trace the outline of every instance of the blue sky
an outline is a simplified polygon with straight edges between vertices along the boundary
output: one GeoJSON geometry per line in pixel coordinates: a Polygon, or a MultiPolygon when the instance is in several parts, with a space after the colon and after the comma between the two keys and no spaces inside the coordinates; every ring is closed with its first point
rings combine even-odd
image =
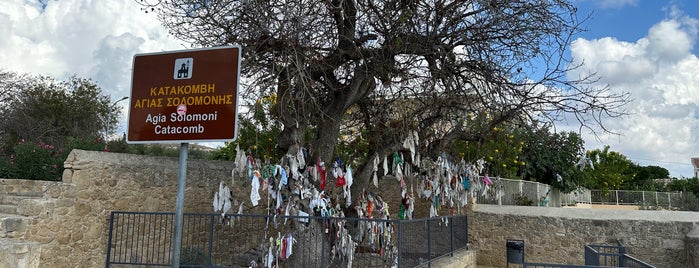
{"type": "MultiPolygon", "coordinates": [[[[587,71],[599,73],[600,81],[595,86],[608,86],[620,92],[630,92],[634,101],[627,108],[633,115],[607,122],[608,128],[623,134],[593,136],[588,133],[582,133],[587,149],[599,149],[607,145],[641,165],[655,165],[667,168],[673,177],[693,177],[690,157],[699,156],[699,126],[697,106],[699,102],[699,47],[697,43],[699,24],[699,0],[572,0],[578,7],[581,17],[592,12],[592,17],[583,25],[588,31],[576,37],[569,48],[570,56],[585,64],[578,72],[587,71]]],[[[65,78],[73,74],[94,79],[114,100],[130,95],[130,65],[134,54],[182,49],[188,46],[169,35],[152,14],[144,14],[134,0],[40,0],[1,0],[0,5],[0,58],[0,68],[21,72],[49,75],[59,78],[65,78]]],[[[577,130],[575,124],[559,128],[577,130]]],[[[581,73],[570,72],[571,77],[581,73]]]]}
{"type": "MultiPolygon", "coordinates": [[[[588,39],[595,39],[605,37],[615,37],[619,40],[633,42],[647,35],[648,29],[658,22],[666,18],[670,1],[649,0],[627,1],[608,1],[586,0],[577,0],[577,6],[581,15],[592,13],[592,17],[584,24],[588,31],[583,36],[588,39]]],[[[675,1],[678,8],[686,8],[690,1],[675,1]]],[[[687,13],[690,10],[684,9],[687,13]]]]}

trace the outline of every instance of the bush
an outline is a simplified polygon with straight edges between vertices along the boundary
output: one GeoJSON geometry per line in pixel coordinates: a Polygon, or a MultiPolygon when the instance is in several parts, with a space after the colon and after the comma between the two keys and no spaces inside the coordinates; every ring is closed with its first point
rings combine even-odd
{"type": "Polygon", "coordinates": [[[515,202],[515,205],[520,206],[533,206],[534,204],[534,202],[527,197],[527,196],[520,193],[512,195],[515,202]]]}
{"type": "Polygon", "coordinates": [[[0,176],[6,178],[15,178],[39,180],[60,180],[63,169],[63,163],[67,155],[66,151],[54,147],[53,145],[41,143],[27,143],[20,141],[11,151],[3,150],[4,154],[0,160],[0,176]]]}
{"type": "MultiPolygon", "coordinates": [[[[128,144],[123,140],[111,141],[107,144],[100,138],[96,138],[82,139],[75,138],[66,140],[66,148],[59,148],[51,144],[41,143],[25,142],[22,140],[12,148],[0,148],[0,178],[40,180],[45,180],[56,181],[61,180],[64,168],[63,164],[70,152],[74,149],[93,151],[109,151],[121,153],[127,153],[147,155],[177,157],[179,154],[179,148],[175,146],[168,146],[160,144],[128,144]]],[[[188,153],[188,158],[197,159],[206,159],[210,157],[211,153],[207,151],[199,150],[192,148],[188,153]]]]}
{"type": "Polygon", "coordinates": [[[682,193],[682,198],[679,205],[679,210],[686,211],[699,211],[699,199],[694,193],[690,192],[686,192],[682,193]]]}
{"type": "Polygon", "coordinates": [[[68,154],[72,149],[93,150],[101,150],[105,147],[102,139],[71,139],[68,143],[68,148],[59,148],[52,145],[40,142],[37,143],[21,141],[11,149],[0,149],[0,177],[4,178],[57,181],[61,179],[64,168],[63,164],[68,154]]]}

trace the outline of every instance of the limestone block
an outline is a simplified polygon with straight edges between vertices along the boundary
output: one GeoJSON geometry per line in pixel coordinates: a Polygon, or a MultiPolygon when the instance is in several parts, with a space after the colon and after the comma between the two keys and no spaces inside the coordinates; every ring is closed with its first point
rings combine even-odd
{"type": "Polygon", "coordinates": [[[0,218],[0,230],[2,230],[6,232],[21,232],[25,230],[26,224],[26,218],[22,217],[2,217],[4,218],[0,218]]]}
{"type": "Polygon", "coordinates": [[[66,183],[72,183],[73,170],[66,168],[65,168],[62,175],[62,181],[66,183]]]}
{"type": "Polygon", "coordinates": [[[4,268],[38,268],[40,263],[41,246],[36,243],[21,242],[12,240],[0,239],[0,265],[4,268]]]}
{"type": "Polygon", "coordinates": [[[75,215],[80,216],[78,217],[83,217],[89,214],[91,208],[89,204],[82,202],[80,202],[75,204],[75,215]]]}
{"type": "Polygon", "coordinates": [[[18,214],[25,216],[48,216],[52,214],[55,205],[53,200],[37,199],[25,199],[20,201],[18,205],[17,210],[18,214]]]}
{"type": "MultiPolygon", "coordinates": [[[[475,250],[471,250],[461,249],[463,250],[458,250],[451,256],[446,256],[439,259],[430,264],[430,267],[441,267],[454,268],[458,267],[469,268],[473,268],[477,267],[476,262],[476,254],[477,254],[475,250]]],[[[428,267],[428,265],[420,265],[419,267],[428,267]]]]}

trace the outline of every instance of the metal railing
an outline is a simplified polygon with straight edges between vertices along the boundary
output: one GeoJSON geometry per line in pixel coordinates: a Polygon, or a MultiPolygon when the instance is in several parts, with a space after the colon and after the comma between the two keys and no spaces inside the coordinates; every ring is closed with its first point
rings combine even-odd
{"type": "Polygon", "coordinates": [[[617,245],[595,244],[589,244],[584,247],[584,265],[576,264],[563,264],[526,262],[524,259],[524,248],[518,249],[512,249],[508,247],[507,258],[508,256],[508,267],[510,262],[510,254],[517,255],[511,259],[516,263],[521,264],[523,268],[605,268],[616,267],[639,268],[655,268],[654,266],[639,260],[626,253],[626,247],[619,241],[617,245]],[[522,251],[515,252],[515,250],[520,250],[522,251]]]}
{"type": "Polygon", "coordinates": [[[603,266],[581,265],[561,264],[539,263],[523,263],[522,267],[525,268],[613,268],[610,266],[603,266]]]}
{"type": "MultiPolygon", "coordinates": [[[[542,205],[542,201],[549,197],[550,197],[550,186],[542,183],[493,177],[491,179],[494,183],[490,189],[485,191],[481,190],[475,192],[477,203],[482,204],[511,205],[526,205],[526,202],[531,202],[531,205],[536,206],[542,205]],[[499,190],[501,194],[497,194],[499,190]]],[[[547,202],[543,206],[550,206],[547,202]]]]}
{"type": "Polygon", "coordinates": [[[550,192],[551,186],[546,184],[528,181],[499,178],[491,178],[494,182],[493,186],[487,190],[480,190],[474,193],[478,204],[484,204],[511,205],[554,206],[563,206],[574,205],[578,203],[589,204],[628,205],[633,205],[647,207],[656,207],[670,209],[678,207],[681,203],[682,197],[682,193],[672,192],[636,191],[628,190],[611,190],[607,191],[582,189],[568,193],[562,193],[556,196],[550,192]]]}
{"type": "Polygon", "coordinates": [[[585,246],[585,264],[588,265],[597,266],[601,265],[611,267],[647,268],[656,268],[654,266],[644,262],[626,253],[626,248],[622,243],[618,243],[618,245],[610,245],[590,244],[585,246]]]}
{"type": "Polygon", "coordinates": [[[629,205],[648,206],[668,208],[678,207],[681,202],[682,197],[682,193],[668,192],[636,191],[624,190],[612,190],[608,191],[594,190],[589,190],[591,195],[590,200],[591,204],[629,205]]]}
{"type": "MultiPolygon", "coordinates": [[[[409,220],[393,220],[284,216],[226,214],[184,213],[182,243],[180,259],[181,267],[248,267],[254,264],[261,268],[264,259],[269,258],[270,254],[279,267],[335,267],[339,266],[372,267],[401,267],[430,266],[435,259],[452,255],[454,251],[467,247],[468,239],[468,226],[466,216],[455,216],[409,220]],[[279,245],[285,239],[294,239],[293,248],[279,245]],[[353,251],[346,251],[348,245],[356,245],[353,251]]],[[[174,212],[111,212],[106,267],[159,266],[171,266],[172,256],[172,240],[174,233],[174,212]]]]}

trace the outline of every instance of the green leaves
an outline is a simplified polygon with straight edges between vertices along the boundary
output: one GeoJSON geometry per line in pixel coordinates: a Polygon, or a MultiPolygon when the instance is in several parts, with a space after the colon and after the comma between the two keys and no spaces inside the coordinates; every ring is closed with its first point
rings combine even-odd
{"type": "Polygon", "coordinates": [[[73,138],[89,139],[95,137],[105,137],[115,129],[120,111],[116,106],[111,104],[109,96],[103,94],[100,88],[91,80],[74,76],[65,81],[59,81],[49,77],[24,75],[19,78],[21,83],[6,84],[0,81],[0,87],[7,92],[12,92],[11,97],[7,98],[0,112],[0,131],[5,134],[2,138],[2,142],[6,148],[10,148],[20,140],[37,143],[41,142],[61,146],[67,145],[68,141],[73,138]]]}
{"type": "Polygon", "coordinates": [[[611,190],[620,189],[623,183],[632,179],[631,175],[624,173],[634,164],[623,155],[617,152],[609,150],[609,146],[605,146],[602,150],[599,149],[588,151],[586,155],[592,162],[595,168],[594,170],[590,170],[586,171],[593,177],[590,187],[594,189],[607,190],[611,190]]]}
{"type": "Polygon", "coordinates": [[[19,143],[8,149],[4,148],[0,148],[0,177],[3,178],[40,180],[61,180],[62,174],[64,169],[63,164],[68,154],[72,149],[97,150],[104,148],[104,143],[99,139],[91,138],[93,139],[70,139],[68,147],[64,148],[41,142],[27,142],[21,139],[19,143]]]}

